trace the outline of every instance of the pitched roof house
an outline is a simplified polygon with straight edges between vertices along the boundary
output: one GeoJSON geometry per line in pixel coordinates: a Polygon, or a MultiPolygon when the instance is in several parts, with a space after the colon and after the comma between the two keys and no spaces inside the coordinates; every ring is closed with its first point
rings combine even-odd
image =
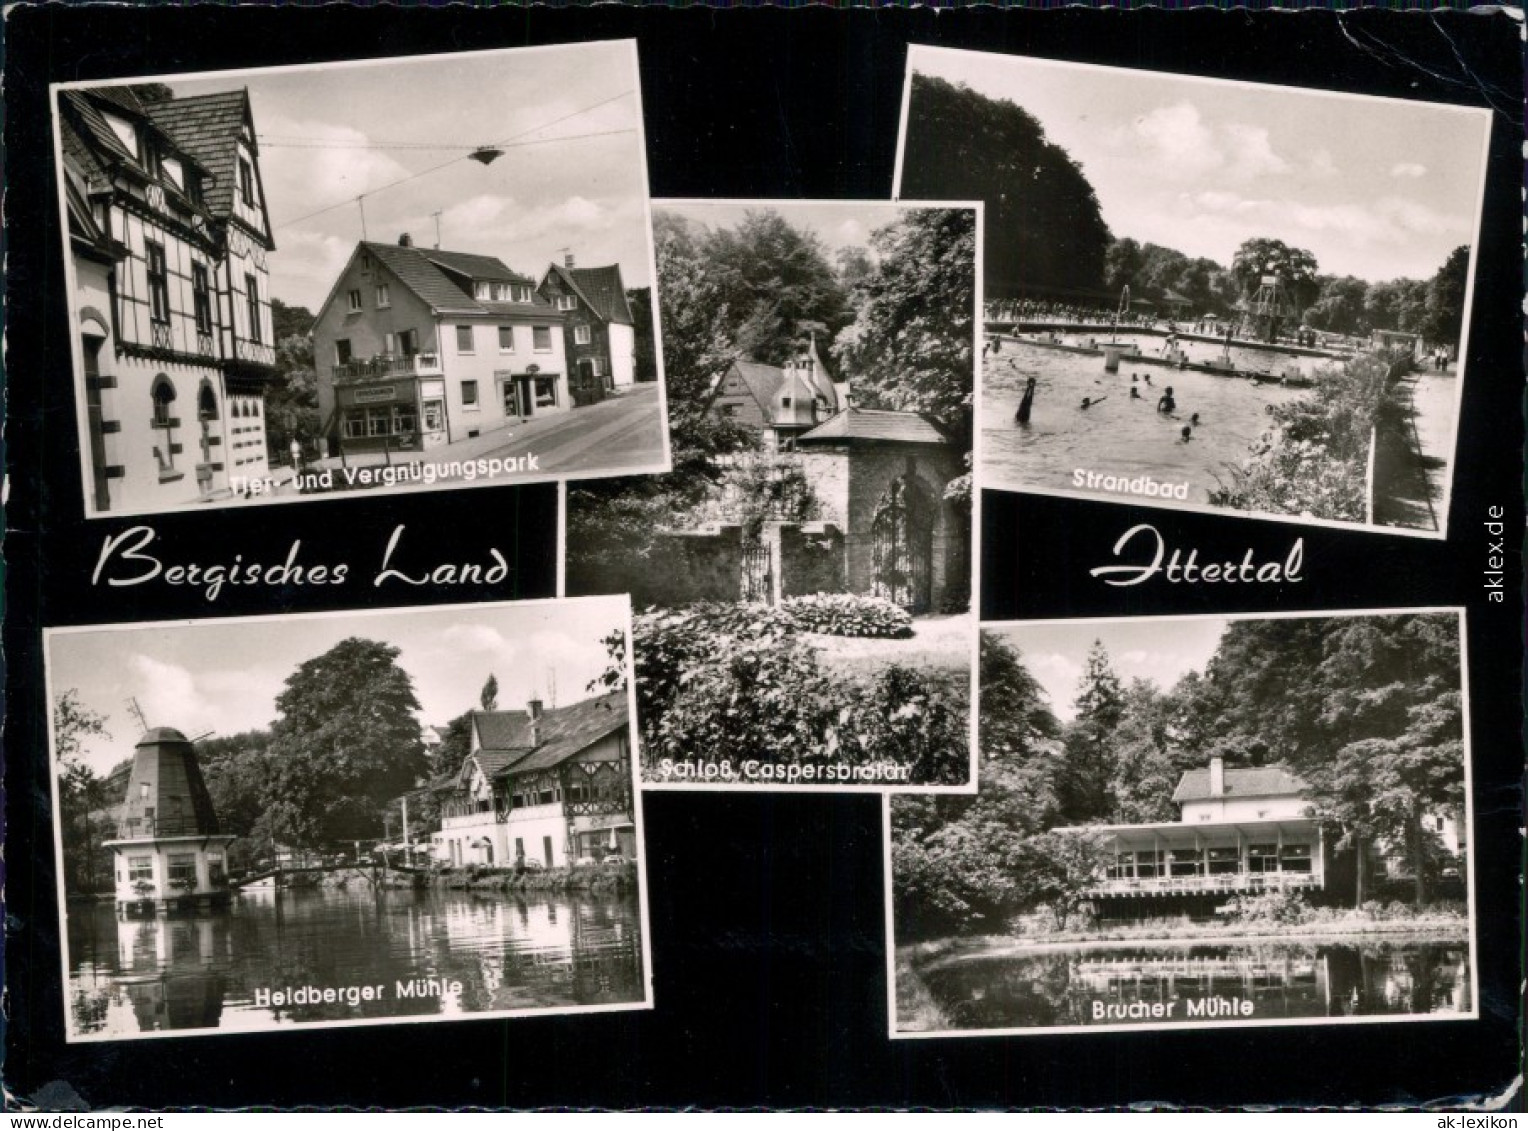
{"type": "Polygon", "coordinates": [[[635,326],[619,265],[576,267],[571,253],[563,265],[549,264],[537,287],[537,292],[565,315],[564,332],[575,397],[580,404],[597,402],[609,392],[631,386],[635,379],[635,326]]]}
{"type": "Polygon", "coordinates": [[[573,408],[562,329],[565,316],[537,293],[534,281],[491,255],[415,247],[405,234],[398,243],[360,242],[334,284],[315,319],[314,336],[320,415],[330,451],[344,454],[435,448],[534,417],[563,412],[573,408]]]}

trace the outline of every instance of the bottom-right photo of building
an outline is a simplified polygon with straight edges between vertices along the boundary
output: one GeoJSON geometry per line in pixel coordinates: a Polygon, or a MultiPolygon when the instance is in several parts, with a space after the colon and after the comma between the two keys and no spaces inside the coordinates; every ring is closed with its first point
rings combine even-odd
{"type": "Polygon", "coordinates": [[[982,627],[979,681],[980,787],[976,796],[887,798],[889,1015],[894,1038],[1182,1026],[1238,1026],[1467,1018],[1476,1016],[1471,873],[1467,686],[1462,609],[991,623],[982,627]]]}

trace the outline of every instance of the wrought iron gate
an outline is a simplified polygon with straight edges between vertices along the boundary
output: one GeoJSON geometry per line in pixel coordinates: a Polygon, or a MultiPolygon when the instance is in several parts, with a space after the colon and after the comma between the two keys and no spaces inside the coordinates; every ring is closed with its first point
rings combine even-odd
{"type": "Polygon", "coordinates": [[[744,539],[740,548],[740,601],[773,603],[772,553],[769,543],[760,539],[744,539]]]}
{"type": "Polygon", "coordinates": [[[873,522],[873,593],[913,612],[925,612],[931,605],[932,526],[932,508],[910,476],[901,476],[892,482],[877,507],[873,522]]]}

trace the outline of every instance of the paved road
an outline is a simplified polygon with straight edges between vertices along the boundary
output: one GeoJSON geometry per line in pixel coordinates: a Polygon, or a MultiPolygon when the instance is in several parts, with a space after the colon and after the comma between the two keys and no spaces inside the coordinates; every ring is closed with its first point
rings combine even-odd
{"type": "MultiPolygon", "coordinates": [[[[542,475],[618,473],[649,468],[663,461],[663,430],[659,390],[655,384],[636,385],[619,397],[541,420],[509,427],[507,439],[503,432],[478,439],[472,452],[461,454],[487,458],[507,458],[529,453],[535,455],[542,475]]],[[[456,444],[431,456],[457,455],[456,444]]]]}

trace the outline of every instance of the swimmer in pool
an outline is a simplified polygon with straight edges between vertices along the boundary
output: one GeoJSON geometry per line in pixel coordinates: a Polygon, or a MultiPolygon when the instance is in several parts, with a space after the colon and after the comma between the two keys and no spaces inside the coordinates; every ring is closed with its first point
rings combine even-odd
{"type": "Polygon", "coordinates": [[[1142,400],[1138,387],[1132,386],[1130,390],[1130,399],[1137,400],[1142,400]]]}
{"type": "Polygon", "coordinates": [[[1192,437],[1192,427],[1188,425],[1184,425],[1181,430],[1182,442],[1186,443],[1190,441],[1192,437]]]}
{"type": "Polygon", "coordinates": [[[1164,414],[1172,414],[1176,408],[1176,403],[1173,395],[1174,391],[1172,386],[1167,386],[1164,393],[1157,403],[1157,412],[1164,414]]]}
{"type": "Polygon", "coordinates": [[[1200,424],[1200,418],[1198,413],[1193,413],[1190,418],[1190,424],[1194,427],[1198,427],[1200,424]]]}
{"type": "Polygon", "coordinates": [[[1033,376],[1026,380],[1025,390],[1015,415],[1015,423],[1024,424],[1029,423],[1036,389],[1036,380],[1033,376]]]}
{"type": "Polygon", "coordinates": [[[1107,399],[1107,397],[1103,397],[1095,399],[1084,397],[1080,405],[1081,410],[1086,410],[1098,404],[1107,399]]]}

